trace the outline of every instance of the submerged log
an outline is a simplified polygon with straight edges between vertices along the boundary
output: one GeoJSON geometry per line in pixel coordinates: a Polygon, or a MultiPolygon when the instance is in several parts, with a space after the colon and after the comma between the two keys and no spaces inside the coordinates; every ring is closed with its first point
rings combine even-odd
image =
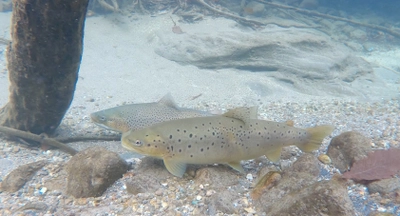
{"type": "Polygon", "coordinates": [[[89,0],[13,0],[13,6],[11,30],[12,41],[7,48],[7,67],[9,72],[10,88],[9,102],[0,110],[0,125],[6,126],[38,134],[43,133],[51,134],[58,126],[71,103],[76,85],[83,48],[83,33],[85,17],[89,0]]]}

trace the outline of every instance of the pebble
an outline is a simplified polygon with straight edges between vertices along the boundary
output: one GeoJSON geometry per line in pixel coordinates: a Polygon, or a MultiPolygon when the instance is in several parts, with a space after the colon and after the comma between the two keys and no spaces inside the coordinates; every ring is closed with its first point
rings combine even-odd
{"type": "Polygon", "coordinates": [[[324,164],[330,164],[332,162],[331,159],[328,155],[324,154],[320,154],[318,157],[319,161],[323,163],[324,164]]]}
{"type": "Polygon", "coordinates": [[[213,190],[207,190],[206,192],[206,196],[209,197],[216,192],[213,190]]]}
{"type": "Polygon", "coordinates": [[[250,181],[254,180],[253,179],[253,175],[250,173],[246,175],[246,179],[250,181]]]}

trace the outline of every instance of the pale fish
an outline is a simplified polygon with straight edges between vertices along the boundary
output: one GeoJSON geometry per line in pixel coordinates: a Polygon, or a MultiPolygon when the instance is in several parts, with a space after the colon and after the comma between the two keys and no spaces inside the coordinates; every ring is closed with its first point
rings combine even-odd
{"type": "Polygon", "coordinates": [[[127,149],[145,155],[163,159],[165,165],[169,172],[178,177],[182,177],[185,172],[187,164],[226,164],[243,173],[244,171],[239,161],[253,159],[264,155],[270,160],[275,162],[280,159],[281,151],[284,146],[295,145],[303,151],[308,152],[318,149],[324,138],[334,130],[333,126],[325,125],[306,129],[296,128],[287,123],[281,123],[256,119],[257,115],[257,107],[250,108],[237,108],[229,111],[223,115],[215,116],[190,118],[170,121],[157,124],[148,128],[134,131],[128,131],[122,135],[122,145],[127,149]]]}
{"type": "Polygon", "coordinates": [[[100,126],[104,127],[108,129],[120,132],[125,132],[131,130],[135,130],[143,128],[165,121],[184,118],[207,116],[212,115],[209,113],[197,110],[178,107],[175,103],[170,94],[167,94],[157,102],[150,103],[134,104],[125,105],[103,110],[91,114],[90,116],[93,122],[100,126]]]}

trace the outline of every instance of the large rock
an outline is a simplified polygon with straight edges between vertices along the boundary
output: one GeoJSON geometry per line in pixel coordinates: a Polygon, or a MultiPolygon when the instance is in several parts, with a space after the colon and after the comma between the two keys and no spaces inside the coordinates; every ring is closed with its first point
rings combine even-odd
{"type": "Polygon", "coordinates": [[[65,167],[68,174],[67,193],[77,198],[90,197],[96,197],[102,195],[102,193],[128,170],[128,164],[115,153],[107,150],[101,147],[92,147],[80,152],[72,157],[65,167]]]}
{"type": "Polygon", "coordinates": [[[259,199],[254,202],[259,211],[268,212],[272,210],[276,204],[277,205],[282,202],[281,199],[296,191],[309,186],[317,182],[317,179],[320,172],[320,169],[318,165],[318,159],[314,155],[310,154],[303,154],[293,165],[285,170],[282,174],[281,180],[279,180],[275,186],[268,190],[263,192],[259,199]]]}
{"type": "Polygon", "coordinates": [[[268,211],[268,215],[324,215],[347,216],[356,215],[351,201],[348,195],[346,184],[336,179],[331,179],[333,180],[317,182],[290,195],[286,196],[282,199],[268,211]]]}
{"type": "Polygon", "coordinates": [[[328,147],[327,154],[331,159],[334,166],[342,172],[346,171],[352,166],[354,162],[361,159],[367,155],[371,150],[371,140],[367,138],[358,132],[350,131],[349,132],[345,132],[333,138],[330,143],[328,147]]]}
{"type": "Polygon", "coordinates": [[[9,173],[4,179],[1,185],[1,190],[9,192],[15,192],[25,185],[26,182],[29,181],[36,172],[43,167],[48,163],[47,160],[42,160],[40,161],[39,161],[20,166],[14,170],[9,173]]]}
{"type": "Polygon", "coordinates": [[[158,46],[155,52],[161,56],[184,65],[194,65],[200,68],[219,69],[228,68],[256,72],[268,72],[264,75],[272,77],[281,82],[294,87],[301,91],[318,94],[315,83],[321,84],[320,90],[332,94],[339,92],[348,92],[348,94],[359,94],[354,90],[354,86],[347,85],[359,79],[367,83],[367,79],[374,79],[372,73],[372,66],[360,57],[356,57],[349,48],[331,40],[329,36],[313,29],[299,28],[284,28],[269,26],[261,31],[245,31],[239,28],[232,27],[232,23],[216,19],[211,22],[221,22],[218,29],[212,28],[216,24],[199,23],[197,28],[178,36],[170,32],[158,32],[158,46]]]}

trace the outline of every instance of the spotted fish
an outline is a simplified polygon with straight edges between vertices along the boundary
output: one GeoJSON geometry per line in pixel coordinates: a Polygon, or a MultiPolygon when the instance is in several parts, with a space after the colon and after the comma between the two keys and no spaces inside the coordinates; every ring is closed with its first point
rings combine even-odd
{"type": "Polygon", "coordinates": [[[157,102],[150,103],[134,104],[125,105],[99,111],[91,114],[90,116],[93,122],[100,126],[104,127],[108,129],[120,132],[125,132],[131,130],[135,130],[143,128],[165,121],[184,118],[206,116],[210,116],[211,114],[201,111],[191,109],[181,108],[178,107],[173,100],[170,94],[167,94],[157,102]]]}
{"type": "Polygon", "coordinates": [[[330,134],[334,128],[328,125],[319,126],[306,129],[296,128],[287,123],[281,123],[256,119],[257,115],[257,107],[249,108],[237,108],[229,111],[222,115],[216,116],[190,118],[170,121],[157,124],[148,128],[134,131],[128,131],[122,135],[122,145],[127,149],[144,155],[151,156],[163,159],[165,165],[169,172],[178,177],[182,177],[185,172],[187,164],[227,164],[238,171],[243,172],[244,171],[239,161],[253,159],[264,155],[270,160],[275,162],[280,159],[281,151],[284,146],[295,145],[303,151],[308,152],[318,149],[324,138],[330,134]]]}

